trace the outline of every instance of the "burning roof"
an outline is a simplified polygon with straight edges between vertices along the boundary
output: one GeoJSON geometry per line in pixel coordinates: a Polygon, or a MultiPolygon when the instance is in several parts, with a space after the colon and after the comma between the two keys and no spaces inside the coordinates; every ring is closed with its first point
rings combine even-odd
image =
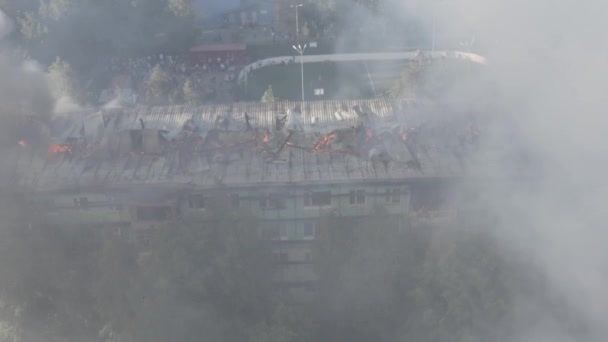
{"type": "MultiPolygon", "coordinates": [[[[252,186],[277,183],[286,184],[375,180],[392,180],[416,177],[458,176],[462,171],[460,156],[449,149],[458,148],[457,134],[446,134],[433,125],[425,127],[419,124],[425,113],[409,100],[378,100],[307,102],[298,115],[298,130],[293,130],[293,125],[277,127],[277,119],[292,111],[300,103],[242,104],[195,107],[182,106],[149,108],[145,107],[99,112],[81,119],[73,119],[70,124],[62,123],[64,130],[56,131],[46,159],[22,157],[18,165],[23,169],[21,185],[39,190],[57,190],[78,187],[111,187],[136,184],[193,184],[203,187],[212,187],[222,184],[236,186],[252,186]]],[[[460,129],[456,125],[450,124],[452,130],[460,129]]]]}

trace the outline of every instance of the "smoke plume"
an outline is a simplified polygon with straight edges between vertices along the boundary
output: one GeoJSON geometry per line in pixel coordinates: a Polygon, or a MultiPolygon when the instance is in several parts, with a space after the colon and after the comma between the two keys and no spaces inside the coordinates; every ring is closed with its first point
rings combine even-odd
{"type": "MultiPolygon", "coordinates": [[[[501,93],[483,102],[490,103],[493,113],[501,116],[493,130],[486,135],[486,145],[494,148],[479,152],[485,156],[500,154],[494,162],[479,162],[480,174],[502,180],[490,186],[486,183],[478,189],[488,199],[493,211],[501,220],[499,230],[507,248],[514,252],[524,244],[533,252],[531,263],[537,263],[549,281],[546,288],[569,305],[573,314],[580,315],[590,335],[599,340],[605,340],[608,335],[608,295],[604,287],[608,282],[608,253],[604,245],[606,234],[604,226],[608,215],[604,203],[608,195],[608,186],[603,178],[607,164],[605,149],[608,145],[605,129],[608,125],[604,92],[608,78],[605,15],[608,11],[608,2],[597,0],[582,2],[570,1],[537,1],[460,0],[449,1],[420,2],[416,7],[429,29],[435,21],[437,41],[449,46],[474,37],[476,44],[472,49],[481,51],[491,61],[486,71],[489,81],[498,86],[501,93]],[[533,159],[512,159],[513,153],[522,147],[533,159]],[[523,169],[530,176],[526,182],[513,178],[514,171],[523,169]],[[506,122],[517,129],[517,134],[505,132],[506,122]]],[[[560,341],[581,340],[551,323],[553,317],[548,316],[535,321],[547,323],[522,329],[520,339],[528,341],[560,341]]],[[[452,92],[473,107],[477,106],[476,93],[464,91],[456,85],[452,92]]],[[[412,0],[402,10],[411,10],[412,0]]]]}
{"type": "Polygon", "coordinates": [[[1,40],[12,32],[13,30],[14,25],[11,19],[7,16],[6,16],[2,10],[0,10],[0,40],[1,40]]]}

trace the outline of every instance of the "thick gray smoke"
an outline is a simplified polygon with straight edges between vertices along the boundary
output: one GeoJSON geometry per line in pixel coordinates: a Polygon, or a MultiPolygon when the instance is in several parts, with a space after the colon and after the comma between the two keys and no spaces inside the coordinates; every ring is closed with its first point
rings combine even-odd
{"type": "MultiPolygon", "coordinates": [[[[1,77],[0,82],[0,149],[2,154],[9,154],[20,141],[38,144],[42,147],[49,135],[47,126],[50,120],[54,101],[50,91],[48,78],[40,66],[36,62],[19,60],[9,47],[5,39],[12,31],[14,27],[13,21],[0,10],[0,73],[1,77]],[[24,128],[29,120],[29,129],[24,128]]],[[[0,180],[6,185],[11,183],[7,179],[13,170],[8,166],[12,165],[10,156],[4,155],[0,167],[0,180]]]]}
{"type": "MultiPolygon", "coordinates": [[[[500,96],[490,99],[495,112],[513,121],[519,132],[516,138],[497,133],[492,145],[507,153],[521,145],[534,156],[536,177],[533,182],[523,183],[512,179],[513,170],[531,165],[519,165],[505,153],[496,163],[481,163],[482,174],[506,180],[489,186],[485,184],[480,190],[490,201],[493,211],[502,219],[500,230],[507,248],[515,249],[523,244],[533,249],[535,259],[529,262],[539,264],[549,280],[547,291],[553,291],[572,308],[573,314],[580,315],[595,338],[605,341],[608,336],[608,293],[605,288],[608,283],[608,252],[605,247],[606,235],[608,185],[604,178],[608,164],[606,151],[608,145],[605,91],[608,80],[608,46],[605,37],[608,2],[600,0],[580,1],[549,1],[458,0],[449,1],[419,2],[418,6],[403,6],[404,11],[415,7],[426,21],[426,27],[432,27],[431,18],[436,18],[437,41],[452,44],[474,36],[478,48],[491,61],[487,71],[491,80],[502,90],[500,96]]],[[[522,341],[566,341],[577,340],[550,323],[552,317],[546,317],[545,324],[522,330],[522,341]]],[[[460,89],[454,89],[458,96],[473,99],[475,94],[466,94],[460,89]]],[[[496,151],[482,151],[487,156],[496,151]]]]}
{"type": "Polygon", "coordinates": [[[0,40],[1,40],[13,31],[14,25],[11,19],[7,16],[6,16],[2,10],[0,10],[0,40]]]}

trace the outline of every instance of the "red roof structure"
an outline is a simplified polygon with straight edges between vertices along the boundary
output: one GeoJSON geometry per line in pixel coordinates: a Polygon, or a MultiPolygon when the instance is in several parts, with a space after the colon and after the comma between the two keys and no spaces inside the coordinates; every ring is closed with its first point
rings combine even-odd
{"type": "Polygon", "coordinates": [[[246,44],[213,44],[211,45],[204,45],[192,47],[189,54],[189,58],[192,65],[197,64],[204,64],[211,60],[221,59],[222,61],[231,60],[238,63],[245,63],[247,60],[247,48],[246,44]]]}
{"type": "Polygon", "coordinates": [[[238,51],[242,51],[246,50],[246,44],[236,43],[230,44],[221,44],[203,45],[192,47],[189,52],[217,52],[238,51]]]}

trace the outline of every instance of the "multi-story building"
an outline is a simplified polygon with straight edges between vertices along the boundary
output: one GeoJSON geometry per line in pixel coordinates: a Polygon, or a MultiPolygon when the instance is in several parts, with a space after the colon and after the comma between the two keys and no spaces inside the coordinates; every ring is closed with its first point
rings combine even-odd
{"type": "Polygon", "coordinates": [[[229,207],[247,210],[262,221],[260,236],[274,241],[274,252],[284,265],[276,280],[302,297],[312,290],[316,277],[312,266],[313,254],[312,245],[320,222],[327,217],[353,219],[364,217],[381,207],[400,230],[419,224],[441,208],[441,194],[432,189],[463,174],[466,151],[474,147],[476,134],[469,122],[451,121],[441,125],[427,121],[436,114],[432,107],[400,99],[378,100],[306,102],[302,109],[300,102],[254,103],[195,107],[183,106],[105,110],[69,119],[57,120],[52,128],[53,141],[46,157],[35,157],[26,141],[17,158],[18,186],[43,213],[46,221],[64,225],[95,224],[145,242],[145,235],[177,216],[189,220],[204,220],[213,197],[220,191],[228,198],[229,207]]]}

